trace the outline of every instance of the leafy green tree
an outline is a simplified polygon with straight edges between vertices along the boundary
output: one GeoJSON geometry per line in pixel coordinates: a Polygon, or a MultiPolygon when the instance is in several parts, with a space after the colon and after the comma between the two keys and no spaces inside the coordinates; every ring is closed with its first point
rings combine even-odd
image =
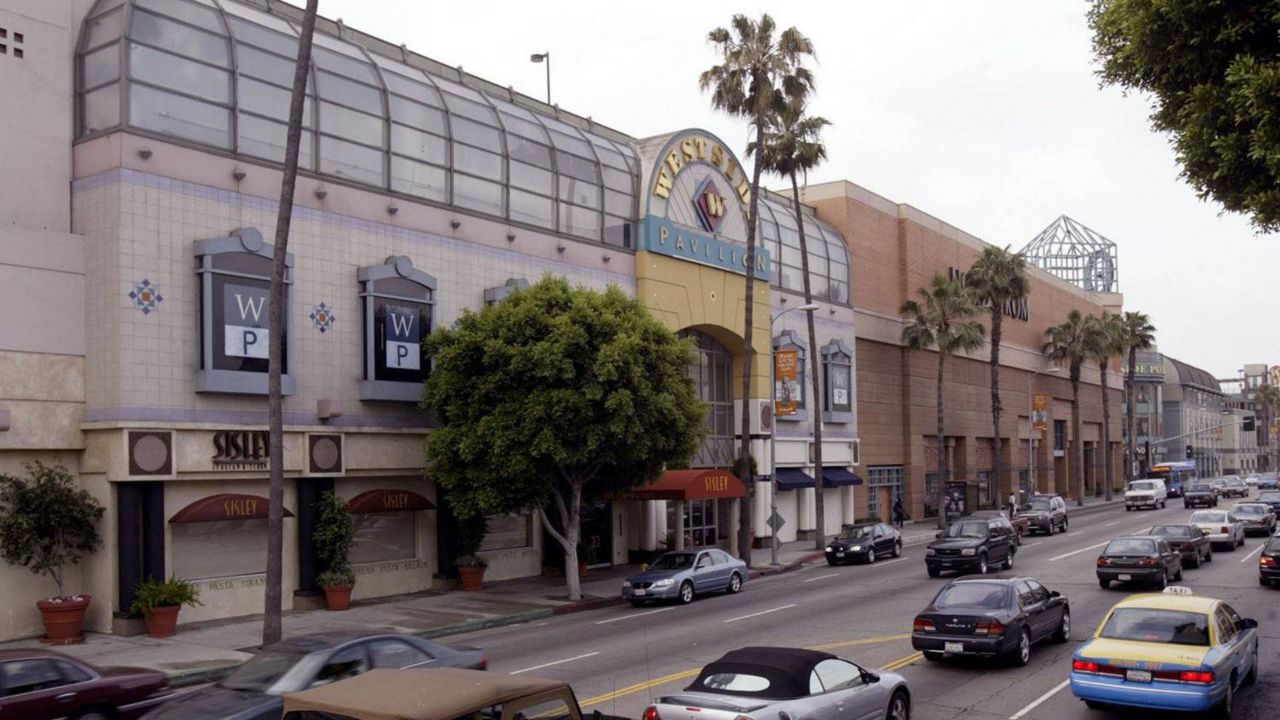
{"type": "MultiPolygon", "coordinates": [[[[757,21],[737,13],[731,20],[732,31],[721,26],[709,32],[708,39],[720,56],[721,62],[700,74],[700,89],[711,92],[712,107],[747,120],[754,134],[756,147],[764,147],[764,135],[769,116],[787,102],[803,101],[813,87],[813,75],[802,65],[805,59],[813,56],[813,44],[793,26],[774,36],[777,28],[773,19],[766,13],[757,21]]],[[[746,272],[743,345],[742,398],[751,398],[750,385],[753,356],[754,316],[754,274],[746,272]]],[[[760,161],[753,165],[747,224],[747,268],[755,268],[760,179],[764,168],[760,161]]],[[[750,498],[754,495],[754,478],[743,475],[742,479],[749,492],[748,500],[740,504],[739,548],[742,559],[750,564],[753,530],[750,498]]],[[[743,431],[739,455],[742,468],[746,469],[750,446],[749,433],[743,431]]],[[[742,402],[741,428],[750,427],[750,403],[742,402]]]]}
{"type": "Polygon", "coordinates": [[[972,352],[981,346],[985,329],[975,318],[980,311],[971,291],[961,279],[951,279],[939,272],[932,279],[929,287],[918,289],[919,300],[909,300],[903,303],[900,310],[907,322],[902,331],[903,344],[910,349],[924,351],[936,347],[938,358],[936,397],[939,478],[939,528],[945,528],[948,522],[945,499],[950,472],[946,450],[944,384],[946,359],[957,352],[972,352]]]}
{"type": "Polygon", "coordinates": [[[1000,352],[1002,343],[1004,310],[1010,303],[1022,300],[1028,295],[1030,288],[1026,270],[1025,256],[1021,253],[1011,252],[1008,247],[987,246],[966,274],[966,282],[978,302],[987,306],[990,313],[990,339],[991,409],[993,428],[993,471],[998,483],[1001,476],[1002,435],[1000,429],[1000,418],[1002,410],[999,379],[1000,363],[1000,352]]]}
{"type": "Polygon", "coordinates": [[[86,491],[78,486],[68,471],[60,466],[50,467],[36,462],[24,466],[29,477],[21,478],[0,474],[0,556],[9,564],[26,567],[36,574],[50,576],[58,586],[59,597],[65,597],[64,572],[66,567],[76,565],[83,556],[98,549],[102,543],[97,527],[105,509],[86,491]]]}
{"type": "Polygon", "coordinates": [[[1247,213],[1258,230],[1269,231],[1280,229],[1280,121],[1277,111],[1277,84],[1280,80],[1280,2],[1273,0],[1095,0],[1087,18],[1094,32],[1093,46],[1103,83],[1149,95],[1155,104],[1150,118],[1154,129],[1169,133],[1185,178],[1203,198],[1212,197],[1230,211],[1247,213]]]}
{"type": "Polygon", "coordinates": [[[656,481],[666,467],[686,466],[701,443],[706,410],[687,371],[696,358],[693,348],[652,317],[642,304],[613,286],[603,293],[571,286],[563,279],[549,277],[479,312],[466,311],[451,328],[437,330],[428,338],[427,349],[433,365],[424,390],[424,405],[440,424],[426,440],[427,473],[444,487],[460,518],[478,518],[495,513],[534,511],[563,550],[570,599],[580,598],[577,557],[582,503],[656,481]],[[549,522],[547,506],[555,507],[560,523],[549,522]]]}
{"type": "Polygon", "coordinates": [[[1103,413],[1102,439],[1105,489],[1104,496],[1108,502],[1112,499],[1114,480],[1114,470],[1110,450],[1110,413],[1108,375],[1109,364],[1112,359],[1124,353],[1124,322],[1121,315],[1104,310],[1100,316],[1088,316],[1087,323],[1089,357],[1098,363],[1100,371],[1100,383],[1103,413]]]}
{"type": "MultiPolygon", "coordinates": [[[[822,129],[831,123],[824,118],[817,116],[804,116],[803,98],[786,104],[768,117],[763,146],[752,142],[747,146],[747,155],[756,158],[756,164],[771,172],[789,180],[792,188],[792,203],[799,234],[800,251],[802,259],[803,291],[806,305],[813,302],[806,230],[799,193],[798,176],[805,176],[827,158],[826,150],[821,138],[822,129]]],[[[817,486],[815,494],[815,549],[821,550],[827,543],[825,525],[821,411],[822,393],[820,386],[819,357],[813,312],[806,312],[810,366],[815,472],[817,486]]]]}
{"type": "Polygon", "coordinates": [[[1127,414],[1126,418],[1127,442],[1127,454],[1128,460],[1125,465],[1125,475],[1126,483],[1134,480],[1133,468],[1136,455],[1136,380],[1137,352],[1154,347],[1156,329],[1147,315],[1139,312],[1128,311],[1123,313],[1121,337],[1122,352],[1127,358],[1127,372],[1125,386],[1127,414]]]}
{"type": "Polygon", "coordinates": [[[1090,336],[1086,319],[1077,309],[1069,312],[1065,322],[1045,330],[1046,341],[1041,351],[1050,359],[1068,365],[1072,394],[1072,465],[1077,495],[1077,505],[1084,505],[1083,444],[1079,400],[1079,390],[1082,367],[1090,353],[1090,336]]]}

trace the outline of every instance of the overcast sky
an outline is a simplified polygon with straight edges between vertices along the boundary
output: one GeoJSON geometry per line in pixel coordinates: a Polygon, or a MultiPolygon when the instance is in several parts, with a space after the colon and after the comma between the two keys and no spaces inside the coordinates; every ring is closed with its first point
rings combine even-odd
{"type": "Polygon", "coordinates": [[[1280,322],[1275,314],[1280,238],[1256,235],[1242,216],[1220,215],[1220,205],[1201,201],[1182,180],[1166,138],[1149,130],[1147,99],[1097,87],[1083,2],[1071,0],[975,0],[736,3],[719,2],[485,2],[398,0],[320,0],[321,14],[529,95],[545,98],[544,67],[529,62],[530,52],[551,51],[551,99],[563,107],[640,138],[687,127],[706,127],[743,152],[746,125],[712,110],[697,86],[697,75],[717,60],[705,39],[708,29],[727,24],[734,12],[771,13],[780,26],[794,25],[816,43],[818,92],[812,110],[833,122],[825,135],[830,160],[810,177],[811,183],[846,178],[894,201],[908,203],[991,243],[1021,247],[1062,213],[1118,243],[1120,285],[1127,309],[1148,312],[1159,330],[1159,349],[1225,379],[1250,362],[1280,363],[1280,322]]]}

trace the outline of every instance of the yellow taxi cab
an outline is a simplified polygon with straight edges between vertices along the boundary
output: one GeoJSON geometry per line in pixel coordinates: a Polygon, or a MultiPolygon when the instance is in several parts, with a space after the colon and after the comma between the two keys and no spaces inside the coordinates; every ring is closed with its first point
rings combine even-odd
{"type": "Polygon", "coordinates": [[[1258,634],[1256,620],[1240,617],[1232,607],[1221,600],[1195,595],[1186,587],[1172,586],[1162,593],[1134,595],[1116,604],[1105,617],[1092,639],[1074,651],[1070,679],[1072,693],[1093,708],[1116,706],[1192,712],[1210,711],[1220,718],[1230,718],[1236,692],[1257,679],[1258,634]]]}

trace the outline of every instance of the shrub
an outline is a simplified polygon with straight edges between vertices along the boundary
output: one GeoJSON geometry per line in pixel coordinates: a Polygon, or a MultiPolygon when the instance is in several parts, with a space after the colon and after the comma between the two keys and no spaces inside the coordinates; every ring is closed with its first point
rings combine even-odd
{"type": "Polygon", "coordinates": [[[194,584],[172,576],[166,581],[159,581],[149,578],[138,584],[135,589],[135,599],[130,608],[130,613],[146,612],[159,607],[186,606],[194,607],[201,604],[198,589],[194,584]]]}
{"type": "Polygon", "coordinates": [[[87,491],[78,487],[70,473],[61,466],[48,467],[39,462],[25,465],[29,478],[21,478],[0,474],[0,556],[9,564],[28,568],[34,573],[51,577],[58,586],[59,597],[66,597],[64,586],[64,568],[78,563],[83,556],[96,550],[102,543],[96,526],[105,509],[87,491]]]}
{"type": "Polygon", "coordinates": [[[458,556],[454,563],[456,567],[486,568],[488,563],[486,559],[479,554],[487,531],[487,520],[483,517],[457,517],[458,556]]]}
{"type": "Polygon", "coordinates": [[[355,578],[349,563],[350,550],[354,542],[355,530],[347,504],[330,491],[323,494],[317,503],[321,512],[311,538],[318,556],[326,569],[317,575],[316,582],[323,587],[349,587],[354,584],[355,578]]]}

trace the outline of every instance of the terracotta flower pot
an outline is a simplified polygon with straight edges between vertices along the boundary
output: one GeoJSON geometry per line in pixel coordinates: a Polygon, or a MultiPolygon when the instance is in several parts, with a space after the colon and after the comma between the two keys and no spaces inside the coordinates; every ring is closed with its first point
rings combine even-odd
{"type": "Polygon", "coordinates": [[[82,642],[84,638],[83,631],[84,616],[93,596],[85,594],[74,598],[66,598],[38,601],[37,606],[41,612],[46,630],[46,634],[42,641],[48,644],[72,644],[82,642]]]}
{"type": "Polygon", "coordinates": [[[177,619],[181,606],[160,606],[144,611],[148,636],[154,638],[165,638],[173,636],[176,632],[177,619]]]}
{"type": "Polygon", "coordinates": [[[325,594],[327,609],[331,611],[344,611],[349,609],[352,591],[352,586],[327,586],[323,588],[325,594]]]}
{"type": "Polygon", "coordinates": [[[468,592],[474,592],[481,591],[483,587],[483,579],[486,568],[474,566],[459,566],[458,570],[461,580],[462,590],[468,592]]]}
{"type": "Polygon", "coordinates": [[[578,566],[578,573],[580,579],[585,579],[588,574],[588,564],[584,561],[579,561],[578,566]]]}

